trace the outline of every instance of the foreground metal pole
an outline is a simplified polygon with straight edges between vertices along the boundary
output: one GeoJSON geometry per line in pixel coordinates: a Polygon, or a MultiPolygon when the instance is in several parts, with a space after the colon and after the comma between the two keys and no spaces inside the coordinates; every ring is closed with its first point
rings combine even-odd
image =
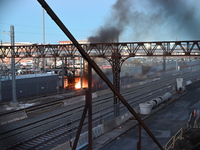
{"type": "Polygon", "coordinates": [[[85,117],[86,117],[87,109],[87,105],[85,105],[82,115],[78,129],[76,135],[72,149],[72,150],[76,150],[77,145],[81,132],[81,130],[83,126],[85,117]]]}
{"type": "Polygon", "coordinates": [[[66,35],[73,43],[76,46],[80,53],[83,57],[92,67],[96,72],[107,84],[110,88],[118,97],[121,101],[127,108],[131,113],[138,121],[143,127],[149,135],[158,146],[161,150],[164,150],[162,146],[151,132],[143,121],[133,109],[124,98],[113,85],[107,77],[98,66],[89,56],[79,44],[77,41],[69,31],[64,25],[61,21],[52,10],[44,0],[38,0],[38,1],[47,12],[49,15],[55,22],[66,35]]]}
{"type": "Polygon", "coordinates": [[[2,86],[1,81],[2,77],[2,73],[0,71],[0,102],[2,102],[2,86]]]}
{"type": "Polygon", "coordinates": [[[137,145],[137,150],[141,150],[141,124],[139,122],[138,127],[138,135],[139,133],[137,145]]]}
{"type": "Polygon", "coordinates": [[[88,111],[88,150],[92,150],[92,71],[91,66],[92,65],[88,64],[88,90],[87,88],[85,92],[86,94],[86,101],[82,116],[80,122],[76,136],[73,146],[72,150],[75,150],[76,149],[80,134],[81,134],[81,130],[83,126],[85,117],[86,117],[87,109],[88,111]]]}
{"type": "Polygon", "coordinates": [[[89,145],[88,146],[88,150],[92,150],[92,69],[90,64],[88,64],[88,84],[87,95],[86,99],[88,108],[88,141],[89,145]]]}

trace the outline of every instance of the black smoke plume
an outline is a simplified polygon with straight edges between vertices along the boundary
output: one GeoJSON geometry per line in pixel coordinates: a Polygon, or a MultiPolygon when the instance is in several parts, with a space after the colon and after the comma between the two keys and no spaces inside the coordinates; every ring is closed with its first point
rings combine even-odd
{"type": "Polygon", "coordinates": [[[194,39],[199,39],[200,37],[200,29],[199,12],[198,5],[200,5],[200,1],[196,0],[189,0],[191,1],[185,0],[152,0],[151,6],[152,5],[153,5],[159,8],[159,13],[162,18],[163,23],[161,25],[165,23],[168,27],[170,32],[170,35],[173,37],[175,35],[180,38],[184,37],[189,39],[185,39],[185,40],[194,39]]]}
{"type": "Polygon", "coordinates": [[[89,42],[117,42],[119,38],[122,42],[125,36],[126,41],[147,41],[170,40],[200,40],[200,18],[199,20],[200,12],[198,6],[200,5],[200,1],[196,0],[117,0],[115,4],[112,6],[111,15],[99,29],[97,32],[97,34],[88,38],[89,42]]]}
{"type": "Polygon", "coordinates": [[[88,38],[89,42],[93,42],[91,43],[98,42],[117,42],[120,35],[123,31],[125,27],[129,24],[130,19],[129,18],[130,10],[132,5],[132,1],[130,0],[117,0],[117,2],[112,6],[111,17],[106,21],[105,25],[101,26],[98,31],[96,36],[92,36],[88,38]]]}

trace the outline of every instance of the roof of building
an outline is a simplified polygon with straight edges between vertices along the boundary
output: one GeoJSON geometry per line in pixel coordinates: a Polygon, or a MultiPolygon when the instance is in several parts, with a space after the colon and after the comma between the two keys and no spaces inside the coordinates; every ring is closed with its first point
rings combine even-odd
{"type": "MultiPolygon", "coordinates": [[[[16,76],[16,79],[20,79],[31,78],[43,77],[52,76],[58,76],[58,74],[50,73],[36,73],[38,74],[33,74],[19,75],[16,76]]],[[[5,81],[13,79],[12,78],[12,76],[2,76],[2,77],[1,81],[5,81]]]]}

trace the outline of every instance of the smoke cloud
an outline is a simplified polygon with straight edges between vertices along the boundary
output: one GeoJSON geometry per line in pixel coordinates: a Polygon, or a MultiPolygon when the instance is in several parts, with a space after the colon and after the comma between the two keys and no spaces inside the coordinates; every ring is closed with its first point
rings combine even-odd
{"type": "MultiPolygon", "coordinates": [[[[199,0],[189,0],[191,1],[183,0],[150,0],[147,5],[149,5],[150,8],[154,8],[156,10],[152,11],[148,10],[150,15],[146,15],[147,23],[151,24],[148,26],[149,30],[145,30],[150,38],[153,38],[165,40],[176,40],[174,39],[181,40],[190,40],[199,39],[200,37],[200,29],[199,31],[200,22],[198,18],[199,14],[197,4],[200,4],[199,0]]],[[[143,29],[147,29],[145,23],[143,27],[143,29]]],[[[138,26],[136,23],[135,26],[138,30],[138,26]]],[[[144,38],[144,34],[141,34],[142,38],[144,38]]],[[[141,33],[136,33],[139,34],[141,33]]]]}
{"type": "Polygon", "coordinates": [[[103,25],[99,28],[96,34],[91,36],[88,38],[89,42],[112,42],[123,41],[143,41],[166,40],[196,40],[200,38],[200,29],[199,31],[200,23],[199,18],[200,14],[198,10],[198,6],[200,3],[198,0],[150,0],[138,0],[140,1],[132,0],[117,0],[115,4],[113,5],[111,10],[110,15],[103,25]]]}
{"type": "Polygon", "coordinates": [[[117,42],[119,37],[124,30],[127,25],[129,25],[130,21],[130,12],[132,4],[132,1],[130,0],[117,0],[117,1],[112,7],[111,15],[107,20],[104,25],[100,27],[98,31],[96,36],[92,36],[88,38],[90,42],[117,42]]]}

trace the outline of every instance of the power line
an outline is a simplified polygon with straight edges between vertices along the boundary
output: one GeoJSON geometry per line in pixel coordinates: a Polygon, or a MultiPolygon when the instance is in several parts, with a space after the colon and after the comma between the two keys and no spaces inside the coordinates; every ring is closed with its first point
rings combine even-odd
{"type": "MultiPolygon", "coordinates": [[[[33,34],[36,35],[41,35],[41,33],[37,32],[39,33],[33,32],[15,32],[16,36],[18,34],[22,34],[26,35],[24,34],[33,35],[33,34]]],[[[46,36],[55,36],[66,37],[63,33],[63,35],[61,34],[50,34],[52,33],[49,34],[45,33],[46,36]]],[[[81,36],[76,35],[76,36],[85,38],[88,36],[79,35],[81,36]]],[[[47,37],[47,38],[48,38],[49,37],[47,37]]]]}
{"type": "MultiPolygon", "coordinates": [[[[40,26],[36,26],[28,25],[14,24],[16,26],[26,27],[31,28],[33,27],[42,29],[44,27],[40,26]]],[[[93,31],[91,30],[86,30],[76,29],[72,29],[70,30],[79,31],[93,31]]],[[[46,26],[45,27],[45,28],[50,29],[60,29],[58,28],[54,28],[46,26]]],[[[9,25],[11,24],[5,23],[0,23],[1,24],[9,25]]]]}

